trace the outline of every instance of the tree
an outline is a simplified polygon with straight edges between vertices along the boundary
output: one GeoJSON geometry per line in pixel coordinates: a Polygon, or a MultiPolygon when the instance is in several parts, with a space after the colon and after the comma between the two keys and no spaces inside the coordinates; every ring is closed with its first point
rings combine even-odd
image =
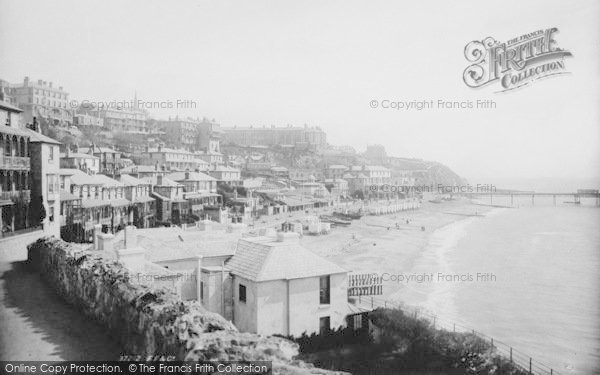
{"type": "Polygon", "coordinates": [[[34,226],[41,224],[46,217],[46,213],[45,208],[43,202],[43,198],[44,197],[40,196],[35,198],[30,202],[28,215],[31,225],[34,226]]]}

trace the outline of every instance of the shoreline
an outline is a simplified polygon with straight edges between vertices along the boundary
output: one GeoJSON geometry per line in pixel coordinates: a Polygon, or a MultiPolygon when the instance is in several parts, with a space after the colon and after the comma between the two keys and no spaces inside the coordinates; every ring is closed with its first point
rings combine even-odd
{"type": "MultiPolygon", "coordinates": [[[[435,234],[440,230],[453,224],[468,220],[482,219],[496,208],[477,205],[465,199],[451,200],[436,204],[424,201],[420,209],[379,216],[364,216],[359,220],[353,221],[349,227],[334,228],[330,234],[317,236],[306,235],[301,238],[302,245],[354,273],[386,274],[388,279],[394,275],[416,274],[415,267],[420,260],[429,261],[423,257],[431,256],[427,251],[435,234]]],[[[383,294],[379,298],[400,303],[404,306],[408,302],[398,297],[410,289],[410,284],[388,280],[383,281],[383,294]]],[[[426,307],[427,295],[423,294],[424,300],[417,304],[409,303],[415,307],[426,307]]]]}

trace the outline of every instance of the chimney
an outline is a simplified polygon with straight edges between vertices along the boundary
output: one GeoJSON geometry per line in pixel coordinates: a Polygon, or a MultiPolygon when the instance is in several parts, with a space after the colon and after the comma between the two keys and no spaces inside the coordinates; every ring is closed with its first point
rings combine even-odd
{"type": "Polygon", "coordinates": [[[66,158],[69,158],[70,156],[70,146],[68,143],[66,146],[66,158]]]}
{"type": "Polygon", "coordinates": [[[39,79],[38,81],[38,85],[43,86],[43,80],[39,79]]]}
{"type": "Polygon", "coordinates": [[[101,234],[102,225],[100,224],[95,224],[93,228],[93,250],[98,250],[99,245],[98,244],[98,235],[101,234]]]}
{"type": "Polygon", "coordinates": [[[114,237],[112,234],[108,233],[100,233],[98,234],[97,235],[97,239],[98,249],[96,249],[100,251],[111,252],[113,251],[113,243],[114,237]]]}
{"type": "Polygon", "coordinates": [[[63,91],[63,86],[59,86],[59,90],[62,91],[63,91]]]}
{"type": "Polygon", "coordinates": [[[159,144],[158,147],[158,152],[161,152],[162,150],[162,144],[159,144]]]}
{"type": "Polygon", "coordinates": [[[157,186],[162,186],[163,182],[163,176],[164,175],[160,174],[158,175],[157,176],[157,186]]]}
{"type": "Polygon", "coordinates": [[[136,229],[138,229],[134,226],[126,226],[124,230],[124,248],[126,249],[130,249],[136,247],[137,247],[137,236],[136,229]]]}
{"type": "Polygon", "coordinates": [[[121,263],[125,267],[135,274],[139,274],[144,272],[145,268],[146,259],[145,258],[145,252],[144,248],[136,246],[132,248],[128,247],[124,249],[120,249],[116,250],[117,257],[117,261],[121,263]]]}
{"type": "Polygon", "coordinates": [[[79,152],[79,148],[78,144],[75,144],[74,147],[74,152],[77,153],[79,152]]]}
{"type": "Polygon", "coordinates": [[[27,86],[28,86],[29,82],[29,76],[25,76],[24,81],[24,85],[27,86]]]}
{"type": "Polygon", "coordinates": [[[190,172],[189,167],[187,170],[186,168],[185,175],[185,179],[188,180],[190,179],[190,172]]]}
{"type": "Polygon", "coordinates": [[[41,129],[41,127],[38,122],[36,117],[33,117],[33,119],[32,130],[33,130],[40,133],[42,132],[41,129]]]}
{"type": "Polygon", "coordinates": [[[53,86],[53,82],[49,82],[49,87],[52,88],[53,86]]]}

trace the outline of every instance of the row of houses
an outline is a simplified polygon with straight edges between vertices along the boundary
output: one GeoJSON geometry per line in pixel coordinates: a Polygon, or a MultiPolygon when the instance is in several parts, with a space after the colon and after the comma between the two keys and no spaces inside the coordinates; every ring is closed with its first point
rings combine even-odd
{"type": "Polygon", "coordinates": [[[349,196],[358,191],[369,191],[370,186],[379,186],[392,183],[392,179],[391,170],[383,166],[371,165],[352,166],[340,165],[331,165],[323,169],[291,169],[281,166],[273,166],[269,163],[247,163],[244,170],[247,173],[270,176],[275,179],[288,180],[297,188],[312,195],[319,187],[326,186],[331,195],[344,197],[349,196]]]}
{"type": "Polygon", "coordinates": [[[101,225],[104,232],[115,232],[127,225],[134,225],[139,228],[146,228],[158,225],[182,224],[197,221],[200,217],[207,216],[218,221],[225,220],[222,208],[222,198],[217,192],[218,179],[207,174],[195,171],[175,172],[165,172],[160,170],[132,167],[113,178],[103,174],[89,174],[77,168],[60,168],[61,224],[63,238],[75,241],[91,241],[94,226],[101,225]],[[216,217],[212,211],[218,211],[216,217]]]}

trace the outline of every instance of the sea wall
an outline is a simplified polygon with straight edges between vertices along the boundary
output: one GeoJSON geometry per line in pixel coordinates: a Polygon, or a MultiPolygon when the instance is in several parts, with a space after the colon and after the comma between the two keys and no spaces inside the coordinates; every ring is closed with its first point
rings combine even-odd
{"type": "Polygon", "coordinates": [[[178,360],[196,361],[217,360],[272,361],[275,374],[312,374],[316,373],[331,374],[336,373],[315,368],[311,365],[294,359],[298,352],[298,345],[288,340],[276,337],[266,337],[248,333],[240,333],[233,324],[217,314],[208,312],[197,301],[183,301],[171,292],[140,285],[130,280],[129,272],[119,263],[105,259],[80,245],[67,243],[61,240],[46,237],[28,245],[28,263],[40,272],[41,276],[69,303],[80,309],[85,314],[105,326],[113,337],[117,338],[124,348],[124,355],[163,356],[173,356],[178,360]]]}

